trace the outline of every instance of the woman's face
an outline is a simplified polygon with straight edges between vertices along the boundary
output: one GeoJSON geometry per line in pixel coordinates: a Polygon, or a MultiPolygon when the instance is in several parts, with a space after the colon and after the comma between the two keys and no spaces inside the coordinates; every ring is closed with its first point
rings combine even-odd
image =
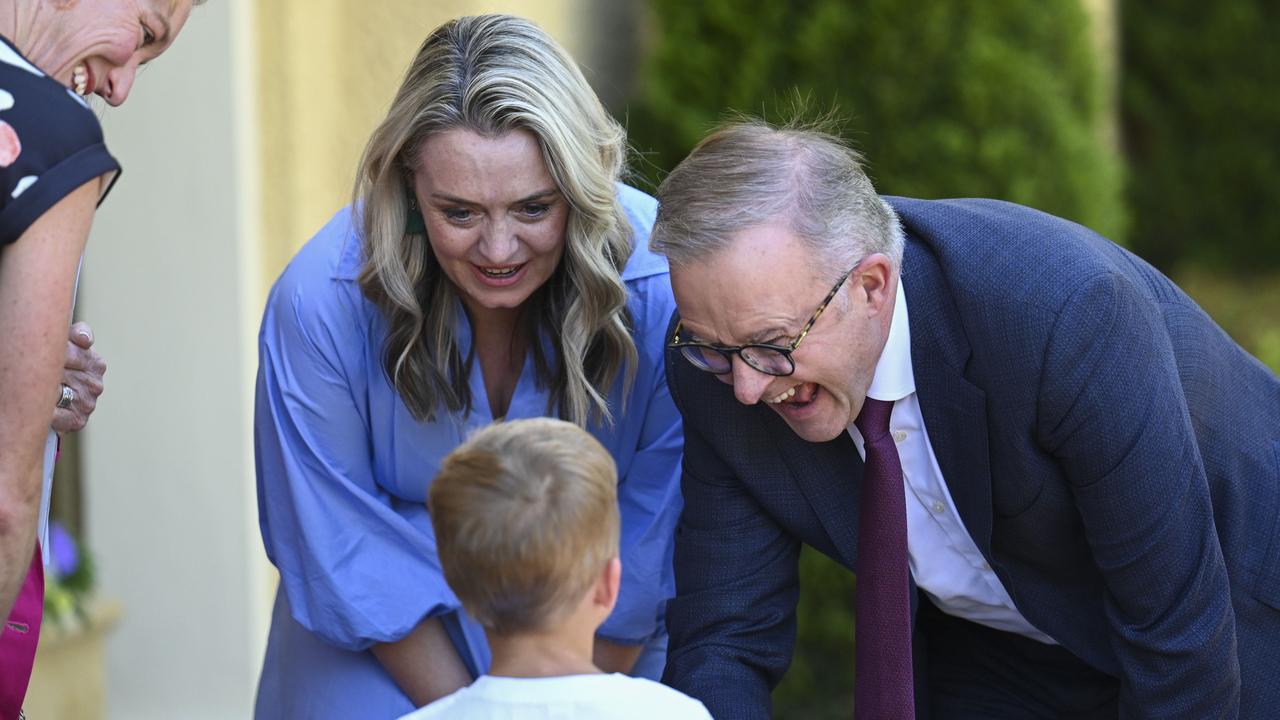
{"type": "Polygon", "coordinates": [[[168,48],[184,25],[192,9],[192,0],[72,0],[64,5],[55,5],[53,38],[57,41],[47,48],[38,45],[33,51],[32,61],[53,78],[82,95],[99,94],[112,106],[118,106],[126,100],[140,66],[160,55],[168,48]]]}
{"type": "Polygon", "coordinates": [[[526,130],[515,130],[496,137],[486,137],[462,128],[429,136],[415,161],[414,189],[434,255],[474,316],[518,308],[553,274],[563,254],[569,206],[548,171],[535,135],[526,130]]]}

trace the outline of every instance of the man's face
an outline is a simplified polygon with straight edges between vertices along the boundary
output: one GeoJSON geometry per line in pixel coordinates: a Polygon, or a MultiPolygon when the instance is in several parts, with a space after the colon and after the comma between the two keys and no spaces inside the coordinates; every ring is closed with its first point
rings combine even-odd
{"type": "MultiPolygon", "coordinates": [[[[825,262],[784,224],[773,222],[738,232],[726,248],[694,263],[672,267],[671,279],[682,322],[681,339],[727,346],[761,343],[788,346],[795,341],[834,282],[848,269],[825,262]]],[[[755,370],[735,356],[729,373],[715,376],[732,387],[739,402],[750,405],[763,401],[783,418],[798,436],[813,443],[834,439],[853,422],[861,408],[889,329],[897,278],[886,256],[872,255],[858,264],[792,355],[796,370],[790,376],[772,376],[755,370]]]]}

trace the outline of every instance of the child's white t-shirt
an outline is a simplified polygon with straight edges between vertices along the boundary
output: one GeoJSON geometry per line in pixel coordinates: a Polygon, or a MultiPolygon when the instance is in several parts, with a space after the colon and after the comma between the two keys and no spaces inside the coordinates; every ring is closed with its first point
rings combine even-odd
{"type": "Polygon", "coordinates": [[[711,720],[711,716],[701,703],[671,688],[649,680],[618,674],[590,674],[544,678],[522,678],[482,676],[471,685],[402,717],[401,720],[432,720],[438,718],[453,720],[567,720],[573,718],[597,720],[633,720],[659,718],[663,720],[711,720]]]}

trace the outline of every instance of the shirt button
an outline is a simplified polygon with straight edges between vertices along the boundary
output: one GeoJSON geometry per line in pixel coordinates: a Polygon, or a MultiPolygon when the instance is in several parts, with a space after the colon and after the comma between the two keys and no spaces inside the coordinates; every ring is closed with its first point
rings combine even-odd
{"type": "Polygon", "coordinates": [[[891,433],[893,438],[896,443],[900,443],[906,440],[907,436],[907,432],[902,430],[896,430],[891,433]]]}
{"type": "Polygon", "coordinates": [[[941,513],[946,510],[946,506],[941,500],[937,500],[932,504],[932,508],[935,513],[941,513]]]}

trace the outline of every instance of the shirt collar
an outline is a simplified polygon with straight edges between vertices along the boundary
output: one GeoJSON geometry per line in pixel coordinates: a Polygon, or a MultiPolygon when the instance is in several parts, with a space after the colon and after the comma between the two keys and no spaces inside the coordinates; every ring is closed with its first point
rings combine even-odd
{"type": "Polygon", "coordinates": [[[896,401],[915,393],[914,375],[912,369],[909,322],[906,298],[903,289],[903,280],[900,276],[895,294],[894,307],[889,334],[875,369],[872,381],[867,393],[868,397],[879,400],[896,401]]]}

